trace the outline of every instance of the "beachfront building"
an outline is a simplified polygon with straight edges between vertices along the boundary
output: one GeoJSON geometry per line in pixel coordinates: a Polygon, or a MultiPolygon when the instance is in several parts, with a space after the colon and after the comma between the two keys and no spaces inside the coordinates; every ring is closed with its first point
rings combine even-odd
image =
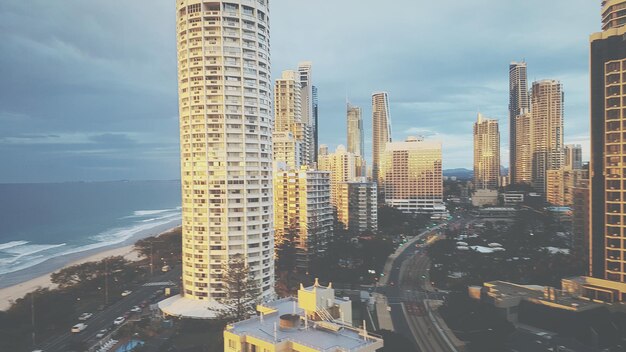
{"type": "Polygon", "coordinates": [[[274,180],[274,216],[276,247],[280,246],[284,241],[287,234],[294,237],[288,239],[295,242],[296,254],[296,265],[298,269],[307,270],[312,259],[324,253],[333,234],[333,209],[330,202],[330,172],[311,170],[303,166],[300,170],[275,171],[274,180]]]}
{"type": "Polygon", "coordinates": [[[407,213],[444,214],[446,211],[443,199],[442,152],[441,143],[436,141],[427,141],[410,136],[405,142],[397,142],[387,143],[386,150],[382,157],[381,174],[384,187],[385,202],[389,205],[407,213]]]}
{"type": "Polygon", "coordinates": [[[269,41],[269,4],[267,0],[240,0],[224,1],[178,0],[176,4],[176,17],[181,161],[183,250],[182,257],[182,294],[159,303],[160,310],[169,315],[197,318],[214,318],[229,299],[222,278],[224,268],[235,255],[242,255],[259,290],[259,300],[274,299],[274,258],[272,170],[271,142],[273,123],[271,108],[269,41]]]}
{"type": "Polygon", "coordinates": [[[259,305],[257,309],[258,315],[250,319],[230,324],[224,330],[224,352],[263,352],[267,351],[286,352],[337,352],[341,351],[364,352],[375,352],[383,347],[383,341],[381,337],[373,335],[366,330],[353,327],[351,301],[347,299],[337,298],[331,284],[326,287],[320,285],[316,279],[314,286],[305,288],[301,284],[297,298],[291,297],[259,305]]]}

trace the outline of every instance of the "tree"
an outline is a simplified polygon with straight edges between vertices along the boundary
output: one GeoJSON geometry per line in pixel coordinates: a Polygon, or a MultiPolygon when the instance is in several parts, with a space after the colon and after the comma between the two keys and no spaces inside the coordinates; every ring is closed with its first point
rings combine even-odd
{"type": "Polygon", "coordinates": [[[243,320],[253,313],[258,302],[259,287],[254,277],[251,273],[242,254],[237,254],[232,257],[227,265],[223,266],[224,275],[222,279],[226,293],[226,307],[222,313],[224,318],[235,320],[243,320]]]}
{"type": "Polygon", "coordinates": [[[89,262],[64,268],[57,272],[51,273],[51,282],[58,285],[60,289],[64,289],[76,287],[89,288],[95,286],[99,286],[103,285],[104,281],[105,272],[123,274],[132,274],[131,269],[129,266],[130,262],[121,256],[110,257],[98,262],[89,262]]]}

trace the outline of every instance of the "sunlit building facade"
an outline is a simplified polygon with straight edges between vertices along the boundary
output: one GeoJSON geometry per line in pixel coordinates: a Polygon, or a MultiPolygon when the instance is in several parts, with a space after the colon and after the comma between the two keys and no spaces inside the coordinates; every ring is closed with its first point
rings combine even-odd
{"type": "Polygon", "coordinates": [[[343,183],[341,186],[341,199],[344,203],[343,207],[348,209],[347,218],[343,224],[346,229],[354,234],[360,234],[366,232],[373,232],[378,230],[378,217],[377,209],[378,205],[377,194],[377,186],[375,182],[367,181],[366,177],[356,178],[355,181],[343,183]]]}
{"type": "Polygon", "coordinates": [[[532,117],[531,113],[527,112],[519,115],[515,118],[515,128],[517,132],[514,140],[516,155],[515,164],[511,164],[511,168],[515,167],[515,184],[525,184],[530,185],[532,181],[532,160],[533,155],[532,134],[532,117]]]}
{"type": "Polygon", "coordinates": [[[359,157],[356,162],[356,170],[355,172],[357,177],[364,177],[366,172],[364,144],[364,131],[361,108],[356,106],[352,106],[348,102],[347,107],[347,149],[349,153],[352,153],[359,157]]]}
{"type": "Polygon", "coordinates": [[[564,160],[564,169],[569,170],[578,170],[582,169],[583,165],[582,160],[582,146],[577,144],[569,144],[564,146],[564,152],[565,153],[564,160]]]}
{"type": "Polygon", "coordinates": [[[338,221],[347,225],[349,217],[347,205],[347,200],[343,196],[341,189],[343,183],[355,180],[356,160],[359,158],[352,153],[348,153],[344,145],[339,145],[334,153],[323,155],[319,155],[318,170],[330,171],[331,185],[331,202],[336,211],[338,221]]]}
{"type": "Polygon", "coordinates": [[[545,195],[547,191],[547,176],[549,170],[558,170],[563,167],[564,162],[563,125],[563,94],[561,82],[554,80],[543,80],[534,82],[532,86],[531,95],[532,137],[532,185],[534,190],[545,195]]]}
{"type": "Polygon", "coordinates": [[[388,143],[382,158],[381,173],[384,188],[385,202],[389,205],[408,213],[442,213],[446,212],[443,200],[442,149],[440,142],[432,141],[426,141],[409,136],[405,142],[396,142],[388,143]]]}
{"type": "Polygon", "coordinates": [[[307,270],[311,260],[325,252],[333,232],[333,209],[330,202],[330,172],[311,170],[303,166],[300,170],[275,171],[274,182],[274,219],[276,243],[278,247],[283,241],[286,234],[293,235],[296,245],[296,264],[299,269],[307,270]]]}
{"type": "Polygon", "coordinates": [[[479,112],[477,121],[474,125],[474,187],[477,189],[489,189],[494,190],[498,189],[500,180],[500,137],[498,121],[487,119],[479,112]]]}
{"type": "Polygon", "coordinates": [[[198,302],[201,309],[189,309],[189,304],[170,301],[160,307],[169,314],[211,317],[210,309],[226,299],[226,291],[222,280],[223,268],[234,255],[243,255],[260,290],[260,299],[268,299],[274,296],[272,161],[271,140],[273,121],[271,110],[269,39],[269,9],[267,0],[241,0],[221,1],[177,0],[176,5],[176,16],[181,157],[183,250],[182,257],[182,300],[198,302]]]}

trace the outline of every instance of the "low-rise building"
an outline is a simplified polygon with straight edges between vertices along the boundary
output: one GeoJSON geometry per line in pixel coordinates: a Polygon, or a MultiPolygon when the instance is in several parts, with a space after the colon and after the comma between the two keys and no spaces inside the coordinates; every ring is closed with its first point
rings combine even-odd
{"type": "Polygon", "coordinates": [[[472,205],[478,207],[490,206],[494,206],[498,205],[498,199],[499,199],[497,190],[487,189],[477,189],[472,196],[472,205]]]}
{"type": "Polygon", "coordinates": [[[618,303],[626,304],[626,283],[584,276],[561,279],[562,290],[570,294],[607,303],[618,303]]]}
{"type": "Polygon", "coordinates": [[[513,206],[520,205],[524,203],[524,197],[525,197],[523,192],[506,192],[502,194],[503,202],[504,206],[513,206]]]}
{"type": "Polygon", "coordinates": [[[259,315],[247,320],[229,324],[224,331],[224,352],[340,352],[344,351],[365,352],[373,352],[383,347],[383,339],[364,330],[352,327],[352,313],[350,300],[336,298],[334,290],[330,284],[326,287],[319,285],[316,279],[316,284],[308,288],[300,287],[297,298],[286,298],[257,306],[259,315]]]}

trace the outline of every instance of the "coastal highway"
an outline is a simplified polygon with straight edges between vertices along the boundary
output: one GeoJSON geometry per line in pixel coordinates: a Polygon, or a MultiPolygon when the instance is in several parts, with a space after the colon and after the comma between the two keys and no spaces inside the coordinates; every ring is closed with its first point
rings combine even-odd
{"type": "Polygon", "coordinates": [[[116,318],[122,316],[129,311],[134,306],[138,305],[142,302],[149,299],[151,295],[157,291],[162,292],[165,287],[173,287],[178,286],[179,279],[181,275],[181,267],[177,266],[176,268],[166,273],[157,273],[146,283],[133,289],[133,292],[100,312],[94,312],[94,316],[85,322],[88,326],[82,333],[72,333],[69,331],[39,344],[38,348],[46,352],[67,352],[72,351],[71,346],[82,342],[88,347],[98,342],[95,336],[101,329],[110,328],[116,318]],[[173,286],[167,283],[173,283],[173,286]]]}
{"type": "MultiPolygon", "coordinates": [[[[430,263],[422,248],[418,248],[412,244],[402,248],[393,261],[389,272],[385,273],[387,277],[386,286],[377,288],[378,292],[384,293],[387,297],[391,311],[391,317],[395,331],[409,338],[414,343],[416,351],[425,352],[451,351],[438,330],[429,317],[423,302],[426,299],[442,300],[446,294],[434,291],[430,283],[428,274],[430,263]]],[[[445,226],[449,228],[463,227],[469,222],[464,219],[458,219],[420,233],[417,237],[425,239],[428,235],[435,233],[445,226]]]]}

